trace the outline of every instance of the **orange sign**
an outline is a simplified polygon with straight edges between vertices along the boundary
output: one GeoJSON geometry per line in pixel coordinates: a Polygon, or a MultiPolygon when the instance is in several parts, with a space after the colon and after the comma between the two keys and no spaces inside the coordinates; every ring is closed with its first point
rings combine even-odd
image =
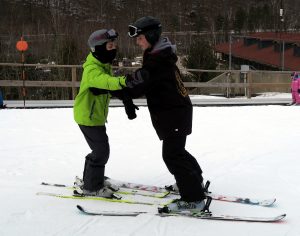
{"type": "Polygon", "coordinates": [[[28,43],[27,42],[22,39],[24,38],[21,38],[21,40],[17,42],[16,47],[18,51],[26,51],[28,48],[28,43]]]}

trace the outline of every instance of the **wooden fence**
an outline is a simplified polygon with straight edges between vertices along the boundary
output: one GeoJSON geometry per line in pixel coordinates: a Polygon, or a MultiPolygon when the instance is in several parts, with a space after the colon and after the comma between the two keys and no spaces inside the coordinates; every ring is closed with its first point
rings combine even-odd
{"type": "MultiPolygon", "coordinates": [[[[231,94],[242,93],[249,98],[257,91],[263,91],[267,89],[267,91],[290,92],[290,71],[261,71],[251,70],[246,73],[243,73],[239,70],[212,70],[190,69],[185,69],[182,73],[217,73],[216,78],[208,82],[184,82],[184,85],[192,90],[202,89],[206,93],[210,93],[208,88],[213,89],[218,88],[220,93],[222,93],[229,98],[231,94]]],[[[71,70],[71,77],[63,81],[30,80],[30,78],[22,79],[21,76],[17,78],[7,80],[7,79],[0,78],[0,87],[20,87],[24,89],[28,87],[49,87],[53,88],[57,87],[72,88],[72,98],[74,99],[77,93],[80,83],[78,76],[78,70],[82,69],[82,65],[57,65],[33,64],[11,63],[0,63],[0,67],[10,67],[17,68],[20,70],[31,67],[41,69],[49,68],[66,69],[71,70]]],[[[137,69],[136,67],[122,67],[122,69],[132,70],[137,69]]]]}

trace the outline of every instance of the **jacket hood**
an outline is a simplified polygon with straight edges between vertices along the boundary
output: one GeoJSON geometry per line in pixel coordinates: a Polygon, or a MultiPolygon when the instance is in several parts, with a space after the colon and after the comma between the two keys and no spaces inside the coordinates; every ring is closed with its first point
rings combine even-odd
{"type": "Polygon", "coordinates": [[[161,51],[167,48],[171,48],[173,53],[177,52],[176,51],[176,45],[173,45],[168,38],[169,37],[161,37],[159,40],[154,46],[150,53],[153,54],[157,52],[161,51]]]}

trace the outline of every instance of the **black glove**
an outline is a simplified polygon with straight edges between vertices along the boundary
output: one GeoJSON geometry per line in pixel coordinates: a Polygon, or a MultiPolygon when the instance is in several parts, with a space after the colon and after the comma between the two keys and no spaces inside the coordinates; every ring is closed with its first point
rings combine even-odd
{"type": "Polygon", "coordinates": [[[151,87],[150,75],[146,69],[139,69],[131,75],[129,74],[126,75],[126,85],[130,95],[133,98],[137,98],[142,96],[146,94],[149,90],[151,87]]]}
{"type": "Polygon", "coordinates": [[[98,96],[96,95],[107,94],[108,92],[108,90],[102,89],[91,87],[89,89],[91,93],[92,91],[93,95],[98,96]]]}
{"type": "Polygon", "coordinates": [[[298,93],[300,94],[300,89],[298,89],[298,93]]]}
{"type": "Polygon", "coordinates": [[[125,111],[127,115],[129,120],[132,120],[136,118],[137,117],[136,112],[135,110],[139,110],[139,108],[133,103],[132,99],[127,99],[129,100],[123,100],[124,108],[125,106],[125,111]]]}
{"type": "Polygon", "coordinates": [[[110,91],[110,94],[115,97],[116,97],[122,101],[124,105],[126,114],[127,114],[128,118],[129,119],[131,120],[137,118],[135,110],[139,110],[139,109],[133,102],[128,90],[128,88],[123,88],[122,90],[110,91]]]}
{"type": "Polygon", "coordinates": [[[119,99],[119,100],[123,100],[124,96],[124,92],[123,91],[124,89],[120,90],[118,90],[110,91],[108,92],[110,93],[112,97],[115,97],[119,99]]]}
{"type": "Polygon", "coordinates": [[[126,85],[128,88],[132,88],[141,84],[145,83],[146,79],[147,81],[149,77],[149,73],[145,70],[141,69],[138,69],[136,72],[131,75],[132,74],[127,74],[125,75],[126,79],[126,85]]]}
{"type": "Polygon", "coordinates": [[[126,83],[125,81],[127,87],[132,88],[133,86],[134,80],[134,76],[133,78],[132,74],[127,74],[125,75],[126,79],[126,83]]]}

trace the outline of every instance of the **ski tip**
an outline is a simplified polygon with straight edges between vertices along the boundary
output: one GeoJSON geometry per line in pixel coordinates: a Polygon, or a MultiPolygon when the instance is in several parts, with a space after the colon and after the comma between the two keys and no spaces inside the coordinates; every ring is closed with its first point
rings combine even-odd
{"type": "Polygon", "coordinates": [[[276,202],[276,198],[274,198],[272,204],[271,202],[270,206],[274,206],[272,205],[276,202]]]}
{"type": "Polygon", "coordinates": [[[262,206],[268,207],[272,207],[276,201],[276,198],[272,198],[274,199],[268,199],[260,202],[259,205],[262,206]]]}
{"type": "Polygon", "coordinates": [[[79,209],[82,213],[84,211],[83,207],[79,205],[76,206],[78,210],[79,209]]]}
{"type": "Polygon", "coordinates": [[[266,222],[272,222],[270,223],[275,222],[279,222],[285,218],[286,216],[286,214],[280,214],[282,215],[277,215],[279,216],[275,217],[272,219],[266,222]]]}
{"type": "Polygon", "coordinates": [[[286,217],[286,214],[281,214],[283,215],[278,216],[279,221],[280,220],[286,217]]]}

